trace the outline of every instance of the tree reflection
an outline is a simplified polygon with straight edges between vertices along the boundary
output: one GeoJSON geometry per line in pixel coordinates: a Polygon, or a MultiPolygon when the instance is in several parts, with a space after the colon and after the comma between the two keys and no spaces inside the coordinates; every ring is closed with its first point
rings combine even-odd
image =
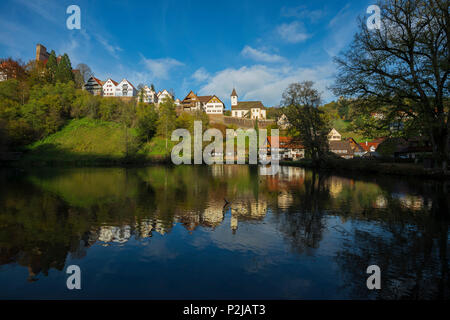
{"type": "Polygon", "coordinates": [[[309,172],[302,185],[299,189],[290,190],[293,196],[293,202],[284,213],[278,212],[277,217],[280,229],[286,236],[289,240],[292,246],[293,250],[299,253],[303,253],[309,249],[318,248],[325,228],[324,217],[324,211],[330,199],[328,186],[325,182],[326,178],[324,175],[316,172],[309,172]]]}
{"type": "Polygon", "coordinates": [[[449,253],[448,244],[448,219],[444,218],[436,219],[433,215],[433,211],[426,210],[416,211],[402,207],[399,202],[391,198],[387,207],[382,210],[375,208],[362,215],[354,215],[353,229],[348,235],[336,256],[336,260],[341,268],[345,283],[345,290],[349,290],[353,297],[370,297],[378,299],[448,299],[450,291],[450,280],[448,272],[448,257],[449,253]],[[366,286],[366,280],[368,276],[365,272],[366,268],[373,263],[381,268],[381,290],[369,291],[366,286]],[[365,222],[376,222],[376,227],[368,224],[365,222]]]}
{"type": "Polygon", "coordinates": [[[143,241],[156,233],[163,235],[170,234],[175,223],[192,232],[199,228],[210,230],[224,226],[224,221],[229,218],[228,233],[249,232],[247,228],[239,228],[242,223],[276,223],[276,229],[280,231],[296,255],[308,254],[314,255],[326,234],[335,232],[328,223],[332,217],[346,227],[346,233],[338,236],[335,260],[344,279],[343,296],[389,299],[396,298],[449,298],[449,249],[448,184],[441,182],[423,182],[374,178],[337,177],[298,168],[282,167],[281,174],[274,176],[259,176],[257,167],[241,166],[192,166],[164,167],[159,166],[137,169],[104,168],[86,169],[55,169],[24,173],[13,171],[0,171],[0,265],[16,263],[28,269],[30,282],[38,279],[40,274],[47,275],[50,269],[63,270],[69,255],[72,259],[82,259],[93,245],[111,245],[124,243],[133,238],[143,241]],[[382,271],[382,290],[369,292],[366,287],[366,267],[372,264],[379,265],[382,271]]]}

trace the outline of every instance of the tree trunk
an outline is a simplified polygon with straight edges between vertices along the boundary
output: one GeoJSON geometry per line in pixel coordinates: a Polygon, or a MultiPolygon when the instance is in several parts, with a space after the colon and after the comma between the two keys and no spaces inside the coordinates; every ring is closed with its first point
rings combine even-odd
{"type": "Polygon", "coordinates": [[[448,138],[449,140],[448,130],[445,126],[444,128],[440,128],[432,130],[431,143],[432,141],[433,158],[436,160],[435,167],[441,169],[445,172],[447,172],[447,167],[448,163],[449,153],[448,147],[449,143],[448,138]]]}

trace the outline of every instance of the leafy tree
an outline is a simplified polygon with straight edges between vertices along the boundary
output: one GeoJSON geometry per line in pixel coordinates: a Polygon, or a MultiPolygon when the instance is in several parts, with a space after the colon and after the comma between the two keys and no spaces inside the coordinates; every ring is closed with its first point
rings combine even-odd
{"type": "Polygon", "coordinates": [[[54,50],[52,50],[47,61],[46,65],[45,65],[48,72],[47,73],[47,82],[51,83],[55,83],[56,81],[56,75],[58,68],[58,64],[56,55],[54,50]]]}
{"type": "Polygon", "coordinates": [[[98,96],[95,96],[84,90],[77,90],[76,97],[73,102],[70,114],[71,118],[76,118],[89,117],[95,119],[99,118],[100,101],[102,98],[98,96]]]}
{"type": "Polygon", "coordinates": [[[148,105],[139,103],[137,110],[137,124],[136,128],[139,141],[144,142],[149,142],[156,133],[157,129],[158,117],[158,112],[153,104],[148,105]]]}
{"type": "Polygon", "coordinates": [[[283,113],[283,112],[282,108],[276,107],[270,107],[268,108],[267,109],[267,118],[270,119],[278,119],[283,113]]]}
{"type": "Polygon", "coordinates": [[[70,112],[76,93],[73,82],[67,83],[58,83],[55,85],[48,84],[41,87],[33,87],[30,93],[30,98],[27,104],[24,105],[21,110],[23,119],[31,126],[35,132],[37,140],[38,139],[42,138],[59,130],[65,122],[70,116],[70,112]]]}
{"type": "Polygon", "coordinates": [[[24,80],[26,76],[25,66],[24,65],[20,60],[16,61],[11,58],[6,58],[8,59],[0,59],[0,73],[7,77],[6,78],[6,79],[10,79],[15,78],[15,79],[24,80]]]}
{"type": "Polygon", "coordinates": [[[433,148],[433,156],[445,171],[449,158],[449,130],[450,116],[449,107],[444,104],[449,97],[450,49],[450,25],[449,10],[450,2],[445,0],[385,0],[378,3],[381,10],[381,29],[368,30],[365,19],[360,18],[358,31],[348,50],[335,59],[339,69],[337,79],[333,88],[336,95],[360,98],[362,100],[371,99],[370,107],[365,106],[373,113],[385,109],[384,116],[388,119],[406,118],[430,138],[433,148]]]}
{"type": "Polygon", "coordinates": [[[137,86],[138,94],[138,102],[142,103],[144,102],[145,92],[144,88],[145,86],[145,85],[141,83],[137,86]]]}
{"type": "Polygon", "coordinates": [[[48,68],[47,68],[42,61],[31,60],[26,66],[27,79],[26,81],[28,85],[30,88],[34,86],[41,86],[48,82],[48,80],[52,77],[50,77],[48,68]]]}
{"type": "Polygon", "coordinates": [[[159,106],[159,118],[157,122],[157,132],[161,137],[165,138],[166,151],[168,147],[168,140],[172,133],[175,128],[175,122],[176,118],[175,105],[173,99],[164,99],[162,103],[159,106]]]}
{"type": "Polygon", "coordinates": [[[191,130],[193,127],[193,117],[190,112],[183,112],[177,117],[176,122],[176,126],[177,128],[191,130]]]}
{"type": "Polygon", "coordinates": [[[60,62],[58,63],[57,70],[55,76],[55,81],[58,82],[63,82],[65,83],[70,81],[74,81],[74,76],[73,74],[70,60],[67,54],[64,54],[61,58],[60,62]]]}
{"type": "Polygon", "coordinates": [[[100,102],[98,115],[101,120],[106,121],[119,121],[119,114],[118,110],[122,109],[123,100],[112,97],[103,97],[100,102]]]}
{"type": "Polygon", "coordinates": [[[327,135],[330,129],[329,119],[322,110],[318,108],[321,102],[321,97],[319,92],[313,88],[314,83],[310,81],[303,81],[305,82],[291,84],[284,92],[282,98],[282,105],[286,108],[285,113],[288,120],[291,125],[290,130],[294,131],[293,134],[300,139],[305,147],[307,153],[312,159],[316,163],[320,162],[326,154],[328,148],[327,139],[327,135]]]}

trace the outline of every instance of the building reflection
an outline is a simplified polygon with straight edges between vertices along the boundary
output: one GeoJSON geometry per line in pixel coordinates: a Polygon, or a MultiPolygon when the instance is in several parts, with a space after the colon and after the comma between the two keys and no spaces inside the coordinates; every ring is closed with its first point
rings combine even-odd
{"type": "MultiPolygon", "coordinates": [[[[406,269],[410,282],[396,278],[407,289],[403,296],[418,294],[413,285],[426,286],[426,276],[433,284],[440,280],[433,276],[442,273],[444,280],[443,289],[448,284],[448,220],[436,219],[436,214],[448,208],[448,194],[441,192],[437,183],[421,190],[415,183],[380,178],[368,179],[332,176],[294,167],[282,167],[276,176],[260,176],[257,169],[249,166],[229,166],[220,165],[208,167],[157,167],[128,170],[108,170],[61,172],[53,171],[49,174],[35,173],[20,182],[15,177],[0,181],[0,265],[18,264],[28,270],[28,281],[35,281],[42,275],[47,275],[51,269],[62,271],[69,257],[82,260],[89,248],[96,245],[110,247],[134,243],[129,240],[148,241],[151,237],[169,239],[174,226],[195,234],[197,229],[208,228],[216,231],[214,235],[224,242],[229,240],[230,233],[239,233],[232,241],[254,236],[254,228],[244,228],[246,224],[269,223],[297,256],[314,254],[324,244],[323,239],[333,231],[328,223],[330,216],[334,218],[333,223],[351,221],[352,228],[357,231],[352,237],[344,238],[345,246],[338,243],[331,245],[336,262],[355,296],[363,296],[361,287],[352,287],[351,282],[360,278],[361,265],[371,263],[370,257],[375,257],[392,274],[406,269]],[[369,230],[357,228],[360,224],[366,226],[373,222],[376,227],[369,230]],[[217,231],[223,227],[227,233],[217,231]]],[[[440,291],[434,288],[429,290],[430,295],[440,291]]],[[[393,288],[393,283],[386,283],[387,288],[393,288]]]]}

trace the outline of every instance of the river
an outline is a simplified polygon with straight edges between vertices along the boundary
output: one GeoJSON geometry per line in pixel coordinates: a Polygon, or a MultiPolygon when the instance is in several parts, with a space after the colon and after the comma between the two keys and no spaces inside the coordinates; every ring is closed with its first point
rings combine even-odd
{"type": "Polygon", "coordinates": [[[262,176],[256,166],[236,165],[210,166],[155,166],[143,168],[48,168],[0,170],[0,299],[16,298],[63,299],[409,299],[450,299],[449,258],[450,254],[448,185],[443,182],[380,176],[337,176],[294,167],[283,167],[277,176],[262,176]],[[69,290],[66,285],[68,265],[78,265],[81,271],[81,290],[69,290]],[[369,290],[365,282],[370,275],[365,271],[370,264],[379,266],[381,273],[381,290],[369,290]]]}

